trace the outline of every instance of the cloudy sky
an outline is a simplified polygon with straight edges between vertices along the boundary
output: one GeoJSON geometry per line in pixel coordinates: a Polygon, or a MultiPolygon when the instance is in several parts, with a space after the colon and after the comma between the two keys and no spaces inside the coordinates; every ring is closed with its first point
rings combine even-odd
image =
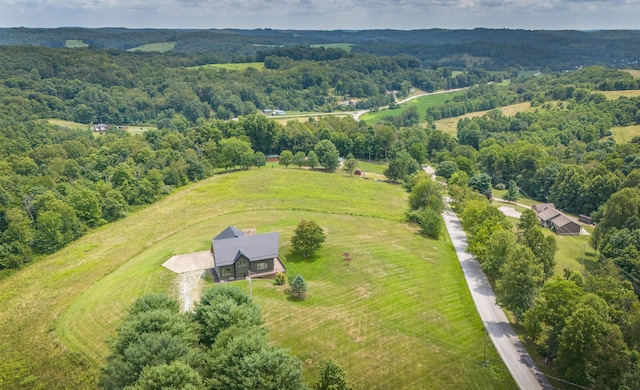
{"type": "Polygon", "coordinates": [[[319,29],[324,30],[347,29],[426,29],[430,28],[467,29],[478,27],[498,28],[547,29],[640,29],[640,0],[0,0],[0,27],[57,27],[70,26],[91,27],[168,28],[230,28],[319,29]]]}

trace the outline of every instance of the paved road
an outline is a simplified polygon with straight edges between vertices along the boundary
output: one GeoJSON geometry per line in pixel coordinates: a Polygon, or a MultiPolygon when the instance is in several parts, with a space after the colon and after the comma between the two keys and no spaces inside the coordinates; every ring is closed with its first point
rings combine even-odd
{"type": "Polygon", "coordinates": [[[466,252],[467,246],[467,237],[457,216],[448,206],[443,215],[445,224],[451,238],[477,310],[492,341],[502,359],[520,388],[528,390],[539,389],[553,389],[533,361],[514,331],[501,308],[497,305],[495,295],[479,264],[472,255],[466,252]]]}

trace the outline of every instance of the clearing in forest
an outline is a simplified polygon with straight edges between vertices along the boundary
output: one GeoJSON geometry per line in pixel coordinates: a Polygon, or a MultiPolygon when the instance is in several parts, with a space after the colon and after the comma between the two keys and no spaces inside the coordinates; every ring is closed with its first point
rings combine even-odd
{"type": "MultiPolygon", "coordinates": [[[[221,175],[181,188],[170,196],[119,221],[98,228],[67,247],[0,281],[0,326],[7,331],[0,335],[0,349],[7,358],[0,361],[0,379],[12,384],[23,380],[49,388],[95,387],[95,377],[108,352],[107,344],[129,305],[143,293],[164,292],[175,294],[175,274],[160,265],[172,255],[207,250],[212,236],[228,225],[268,232],[280,232],[280,254],[290,276],[303,275],[309,286],[309,299],[294,303],[270,280],[253,280],[253,297],[261,307],[273,341],[289,349],[303,361],[307,382],[317,379],[317,363],[332,357],[344,367],[355,388],[516,388],[512,379],[491,345],[487,345],[489,367],[483,365],[483,329],[449,240],[428,240],[403,221],[407,202],[407,192],[400,186],[334,173],[278,167],[247,170],[221,175]],[[328,232],[327,240],[315,257],[303,259],[289,254],[289,239],[301,219],[314,220],[328,232]]],[[[247,281],[232,282],[248,290],[247,281]]]]}

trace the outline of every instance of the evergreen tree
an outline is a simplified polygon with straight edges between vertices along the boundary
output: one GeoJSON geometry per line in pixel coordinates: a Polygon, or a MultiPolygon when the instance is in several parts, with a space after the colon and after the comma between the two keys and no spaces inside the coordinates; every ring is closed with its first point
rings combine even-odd
{"type": "Polygon", "coordinates": [[[307,296],[307,292],[308,290],[306,282],[302,276],[298,274],[298,275],[293,278],[290,283],[290,293],[293,298],[300,300],[304,300],[307,296]]]}

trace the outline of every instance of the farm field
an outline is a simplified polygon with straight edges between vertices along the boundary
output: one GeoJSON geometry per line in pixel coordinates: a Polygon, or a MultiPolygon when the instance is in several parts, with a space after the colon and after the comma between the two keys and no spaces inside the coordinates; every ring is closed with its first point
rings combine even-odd
{"type": "Polygon", "coordinates": [[[236,70],[241,71],[245,70],[249,68],[254,68],[258,70],[264,69],[264,62],[252,62],[250,63],[233,63],[213,64],[209,64],[191,67],[188,69],[211,68],[218,68],[230,70],[236,70]]]}
{"type": "MultiPolygon", "coordinates": [[[[435,128],[453,136],[457,136],[457,124],[460,119],[467,118],[472,119],[470,118],[480,117],[486,114],[488,110],[486,111],[480,111],[468,113],[464,115],[435,121],[435,128]]],[[[527,112],[535,109],[531,107],[529,102],[525,102],[516,104],[497,108],[499,110],[506,116],[512,116],[519,112],[527,112]]]]}
{"type": "Polygon", "coordinates": [[[80,40],[66,40],[65,43],[65,47],[68,48],[82,48],[87,47],[90,45],[80,40]]]}
{"type": "MultiPolygon", "coordinates": [[[[316,365],[321,359],[334,358],[345,368],[355,389],[397,388],[516,388],[514,383],[492,346],[488,345],[489,368],[483,365],[483,330],[450,242],[428,240],[402,221],[408,195],[401,186],[353,178],[341,172],[332,174],[299,169],[263,168],[220,175],[180,189],[174,194],[115,223],[98,228],[62,250],[0,281],[0,324],[6,331],[0,335],[0,350],[6,358],[0,359],[0,381],[13,387],[66,388],[95,387],[95,376],[107,353],[107,344],[128,305],[141,294],[162,291],[174,294],[176,275],[160,266],[171,255],[209,249],[210,238],[230,224],[243,228],[256,228],[258,232],[279,231],[281,236],[280,255],[290,274],[303,274],[309,285],[310,297],[304,302],[293,302],[269,280],[253,280],[253,295],[263,311],[271,339],[289,349],[304,362],[306,379],[311,382],[317,377],[316,365]],[[290,255],[288,242],[297,223],[303,218],[317,221],[329,233],[325,244],[315,258],[300,259],[290,255]],[[343,258],[346,251],[352,259],[348,264],[343,258]]],[[[239,280],[238,285],[248,289],[247,282],[239,280]]]]}
{"type": "Polygon", "coordinates": [[[635,79],[636,78],[640,78],[640,70],[636,70],[628,69],[625,71],[633,75],[635,79]]]}
{"type": "Polygon", "coordinates": [[[611,137],[619,144],[631,142],[634,137],[640,136],[640,125],[633,125],[629,126],[623,126],[615,127],[611,128],[611,133],[612,133],[611,137]]]}
{"type": "MultiPolygon", "coordinates": [[[[79,129],[84,130],[90,127],[90,124],[84,124],[76,122],[59,119],[52,118],[47,120],[48,123],[55,125],[72,129],[79,129]]],[[[140,134],[146,131],[151,130],[157,130],[157,127],[153,126],[141,125],[142,126],[134,125],[130,125],[126,127],[126,131],[132,134],[140,134]]]]}
{"type": "Polygon", "coordinates": [[[621,90],[619,91],[597,91],[597,93],[601,93],[605,95],[608,99],[612,100],[617,99],[622,96],[629,97],[633,97],[640,96],[640,90],[621,90]]]}
{"type": "Polygon", "coordinates": [[[382,110],[375,112],[370,112],[363,115],[360,119],[364,121],[374,123],[387,116],[397,116],[410,107],[415,106],[419,112],[421,122],[425,121],[427,108],[438,104],[442,104],[451,99],[455,96],[464,93],[463,91],[455,91],[444,93],[432,94],[419,97],[402,104],[401,107],[390,110],[382,110]]]}
{"type": "Polygon", "coordinates": [[[132,52],[138,51],[143,52],[159,52],[161,53],[171,51],[175,46],[177,42],[158,42],[156,43],[152,43],[139,46],[128,49],[126,50],[132,52]]]}
{"type": "Polygon", "coordinates": [[[71,129],[78,129],[85,130],[89,128],[91,126],[88,124],[84,124],[76,122],[59,119],[51,118],[52,119],[47,119],[47,122],[53,125],[64,127],[71,129]]]}

